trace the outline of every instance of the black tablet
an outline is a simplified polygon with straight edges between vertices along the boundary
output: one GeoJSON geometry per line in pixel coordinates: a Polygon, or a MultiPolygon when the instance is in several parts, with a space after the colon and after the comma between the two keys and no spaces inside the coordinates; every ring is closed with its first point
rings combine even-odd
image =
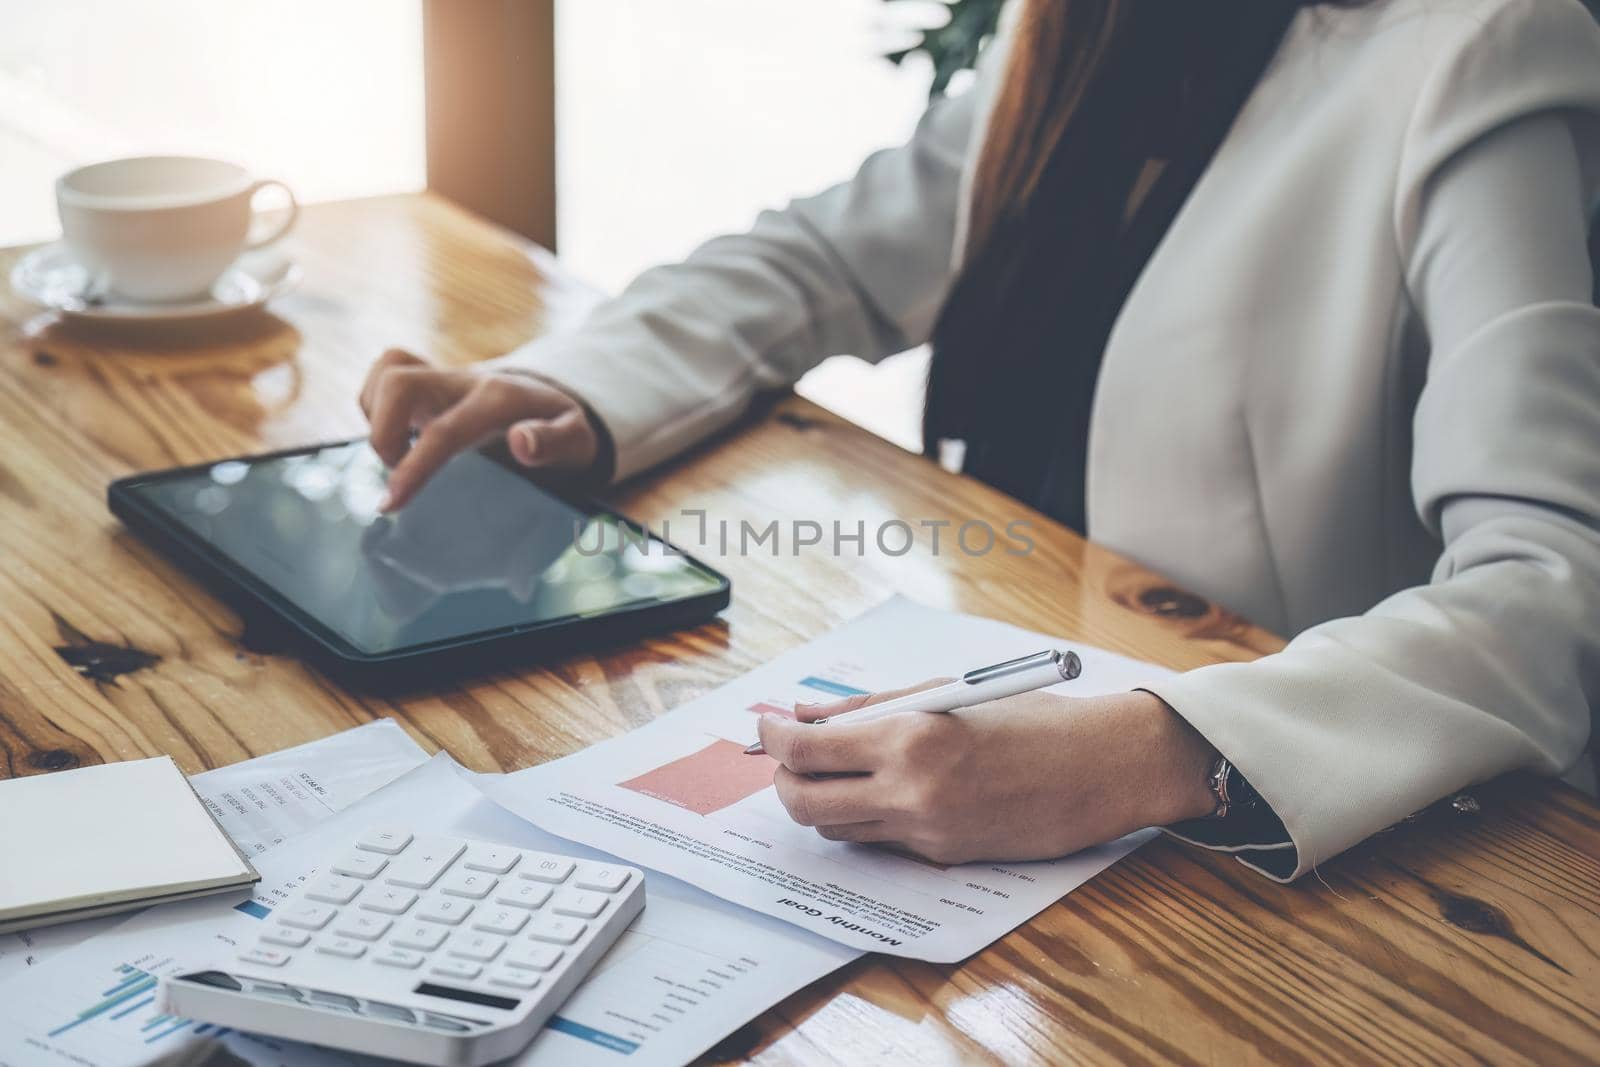
{"type": "Polygon", "coordinates": [[[111,484],[109,506],[128,526],[242,608],[266,613],[323,662],[368,683],[413,685],[460,672],[514,666],[519,660],[616,642],[662,628],[702,621],[728,604],[731,590],[726,578],[625,518],[594,503],[537,483],[511,459],[491,448],[459,454],[396,514],[379,514],[387,472],[364,438],[309,448],[135,475],[111,484]]]}

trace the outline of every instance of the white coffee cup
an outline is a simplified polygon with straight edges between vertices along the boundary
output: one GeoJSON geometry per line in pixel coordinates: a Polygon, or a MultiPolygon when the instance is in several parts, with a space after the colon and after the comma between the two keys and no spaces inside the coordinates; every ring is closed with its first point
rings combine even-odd
{"type": "Polygon", "coordinates": [[[228,162],[194,157],[152,156],[103,162],[76,169],[57,179],[56,196],[65,243],[79,263],[89,270],[93,283],[135,302],[170,302],[200,299],[243,251],[271,244],[291,229],[299,210],[289,187],[275,180],[254,181],[244,168],[228,162]],[[276,185],[288,195],[288,208],[281,220],[255,233],[253,201],[258,191],[276,185]]]}

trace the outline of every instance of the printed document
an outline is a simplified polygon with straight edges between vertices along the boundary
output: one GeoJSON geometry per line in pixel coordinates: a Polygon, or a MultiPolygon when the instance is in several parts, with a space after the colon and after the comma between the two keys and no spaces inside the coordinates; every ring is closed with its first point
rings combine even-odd
{"type": "MultiPolygon", "coordinates": [[[[207,965],[253,941],[279,899],[372,823],[402,824],[429,831],[495,840],[520,847],[602,858],[600,854],[543,833],[485,798],[469,775],[441,754],[364,800],[272,849],[255,862],[263,882],[251,895],[232,894],[152,908],[0,985],[0,1067],[68,1063],[83,1067],[137,1067],[198,1039],[217,1040],[251,1067],[352,1067],[379,1063],[371,1058],[225,1030],[163,1014],[154,1005],[160,976],[207,965]]],[[[647,874],[647,908],[524,1053],[510,1062],[521,1066],[678,1067],[775,1002],[855,957],[857,952],[715,899],[668,877],[647,874]]]]}
{"type": "Polygon", "coordinates": [[[791,652],[637,730],[530,772],[518,772],[486,786],[488,794],[545,830],[690,882],[728,901],[777,917],[852,947],[937,962],[955,962],[981,950],[1154,835],[1148,830],[1058,860],[943,866],[867,845],[831,842],[790,819],[771,786],[776,764],[770,757],[744,755],[761,714],[789,714],[798,700],[820,701],[906,685],[1055,647],[1077,651],[1084,665],[1081,678],[1052,688],[1066,695],[1091,695],[1128,690],[1170,673],[1153,665],[986,619],[950,613],[895,598],[820,639],[791,652]]]}
{"type": "MultiPolygon", "coordinates": [[[[309,743],[189,777],[192,786],[232,840],[252,860],[289,836],[315,825],[427,760],[427,755],[393,720],[383,719],[309,743]]],[[[127,915],[113,916],[45,927],[0,936],[0,982],[87,938],[125,922],[127,915]]],[[[129,831],[136,834],[137,813],[130,820],[129,831]]]]}

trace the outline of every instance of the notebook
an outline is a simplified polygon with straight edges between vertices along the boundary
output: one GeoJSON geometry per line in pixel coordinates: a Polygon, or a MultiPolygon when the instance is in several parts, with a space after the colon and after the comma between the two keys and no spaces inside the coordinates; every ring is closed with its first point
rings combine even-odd
{"type": "Polygon", "coordinates": [[[163,902],[246,887],[258,881],[260,876],[231,842],[170,757],[158,757],[0,781],[0,933],[102,915],[163,902]]]}

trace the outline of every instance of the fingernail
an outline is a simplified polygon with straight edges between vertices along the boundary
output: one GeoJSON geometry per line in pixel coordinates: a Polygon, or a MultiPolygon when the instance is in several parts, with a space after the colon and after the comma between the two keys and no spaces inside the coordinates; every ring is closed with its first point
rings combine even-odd
{"type": "Polygon", "coordinates": [[[530,460],[537,452],[537,434],[531,429],[525,427],[518,430],[518,436],[526,455],[530,460]]]}
{"type": "Polygon", "coordinates": [[[765,754],[765,750],[761,741],[757,741],[747,747],[743,750],[745,755],[758,755],[765,754]]]}
{"type": "Polygon", "coordinates": [[[392,510],[394,506],[394,494],[391,492],[386,492],[377,505],[377,510],[381,513],[386,513],[392,510]]]}
{"type": "Polygon", "coordinates": [[[821,706],[818,702],[810,701],[799,701],[794,706],[796,710],[803,709],[812,709],[821,706]]]}

